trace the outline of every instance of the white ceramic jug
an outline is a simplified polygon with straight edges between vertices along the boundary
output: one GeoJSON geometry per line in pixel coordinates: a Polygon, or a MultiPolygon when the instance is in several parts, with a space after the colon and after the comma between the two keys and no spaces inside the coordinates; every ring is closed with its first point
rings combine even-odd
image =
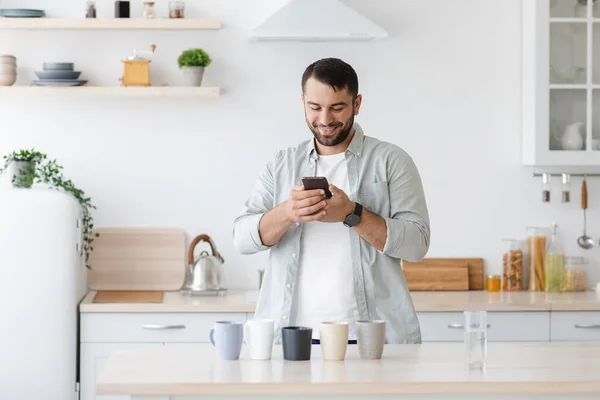
{"type": "Polygon", "coordinates": [[[584,141],[583,136],[581,132],[581,127],[583,126],[583,122],[574,122],[566,127],[563,134],[561,139],[561,143],[563,150],[582,150],[584,146],[584,141]]]}

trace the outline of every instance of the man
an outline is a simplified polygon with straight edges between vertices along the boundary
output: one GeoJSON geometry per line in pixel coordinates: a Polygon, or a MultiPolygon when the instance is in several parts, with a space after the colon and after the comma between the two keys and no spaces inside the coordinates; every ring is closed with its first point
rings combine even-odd
{"type": "Polygon", "coordinates": [[[350,322],[350,340],[356,340],[352,322],[361,319],[382,319],[386,321],[386,343],[421,343],[420,328],[399,260],[420,261],[428,251],[430,238],[429,217],[420,176],[411,157],[397,146],[364,135],[362,128],[353,122],[360,109],[362,97],[358,92],[358,78],[353,68],[342,60],[331,58],[320,60],[310,65],[302,76],[302,100],[307,124],[314,137],[298,146],[277,152],[264,168],[241,214],[234,222],[234,244],[241,254],[250,254],[269,249],[270,253],[254,317],[275,319],[277,343],[281,337],[280,327],[292,325],[313,327],[313,339],[319,339],[319,322],[345,320],[350,322]],[[308,176],[326,176],[333,197],[326,199],[322,189],[304,190],[301,179],[308,176]]]}

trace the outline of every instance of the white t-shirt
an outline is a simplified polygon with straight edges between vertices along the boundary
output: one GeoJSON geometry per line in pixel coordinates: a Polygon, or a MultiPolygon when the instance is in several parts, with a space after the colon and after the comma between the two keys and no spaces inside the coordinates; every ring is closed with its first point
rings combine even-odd
{"type": "MultiPolygon", "coordinates": [[[[351,256],[349,228],[341,223],[309,222],[303,224],[300,248],[299,271],[295,296],[297,304],[296,315],[292,315],[291,322],[296,325],[313,327],[313,338],[319,339],[319,323],[326,321],[335,321],[344,320],[350,322],[350,340],[355,338],[353,323],[358,317],[357,305],[354,289],[353,269],[351,256]]],[[[334,185],[348,194],[349,190],[349,185],[345,152],[333,155],[320,155],[317,164],[317,176],[325,176],[330,184],[334,185]]]]}

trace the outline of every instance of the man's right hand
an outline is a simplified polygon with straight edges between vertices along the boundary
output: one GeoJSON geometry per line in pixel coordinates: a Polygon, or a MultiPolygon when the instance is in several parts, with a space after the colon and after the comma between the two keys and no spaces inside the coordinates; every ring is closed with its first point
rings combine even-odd
{"type": "Polygon", "coordinates": [[[289,198],[285,203],[285,211],[286,219],[292,222],[304,222],[317,221],[321,220],[325,217],[326,213],[323,209],[326,205],[325,196],[323,189],[305,190],[303,185],[296,185],[291,189],[289,198]]]}

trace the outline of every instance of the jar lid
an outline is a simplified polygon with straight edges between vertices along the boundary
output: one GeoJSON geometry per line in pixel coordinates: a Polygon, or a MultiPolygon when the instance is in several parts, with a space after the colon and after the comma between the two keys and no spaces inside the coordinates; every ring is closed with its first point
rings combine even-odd
{"type": "Polygon", "coordinates": [[[146,5],[150,5],[151,6],[155,4],[155,2],[145,2],[142,4],[146,5]]]}

